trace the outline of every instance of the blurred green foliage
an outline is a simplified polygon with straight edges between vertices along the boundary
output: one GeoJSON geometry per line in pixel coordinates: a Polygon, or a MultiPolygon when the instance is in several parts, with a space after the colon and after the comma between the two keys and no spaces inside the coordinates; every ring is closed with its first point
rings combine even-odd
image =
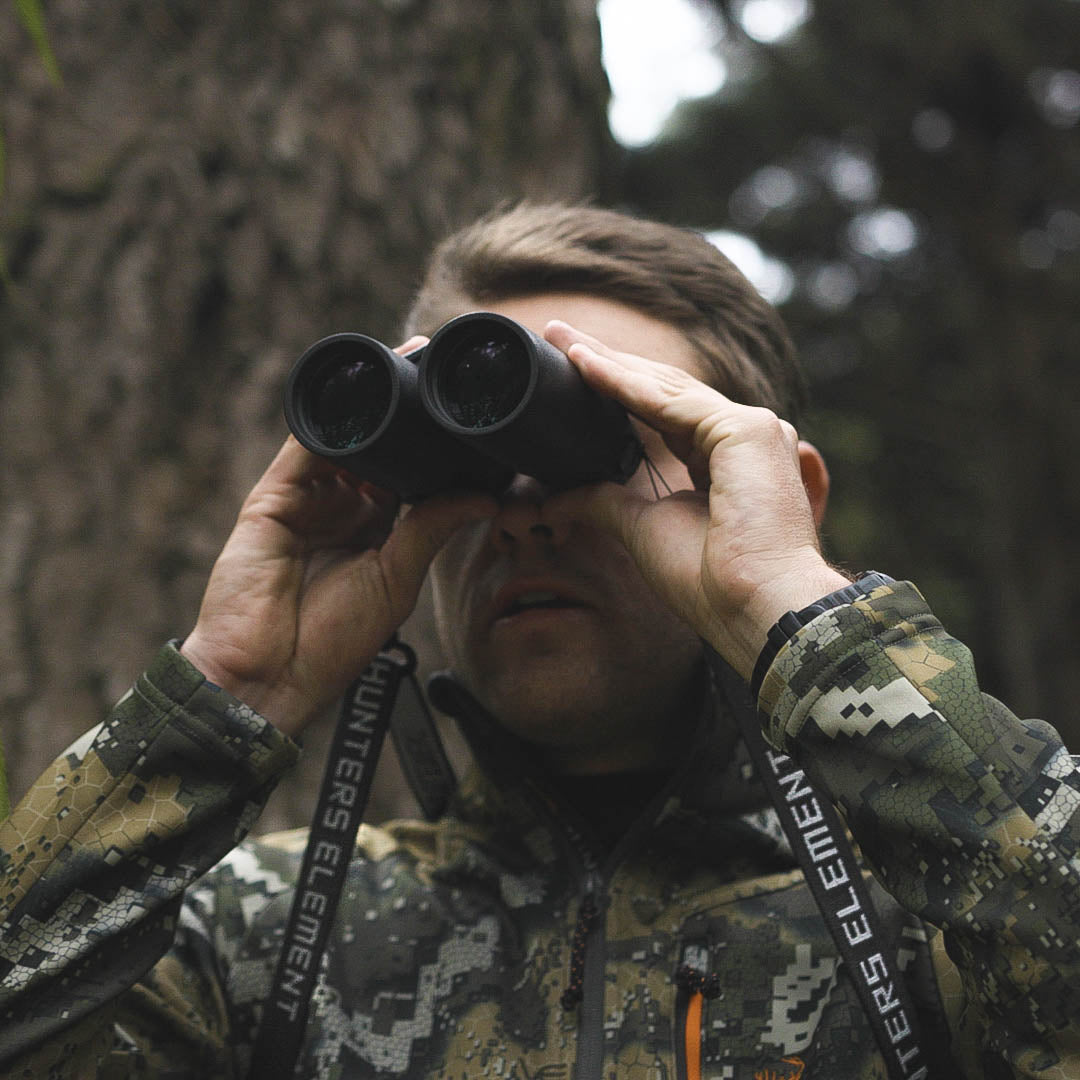
{"type": "MultiPolygon", "coordinates": [[[[49,41],[41,5],[37,0],[13,0],[14,8],[18,19],[32,40],[34,47],[50,78],[56,86],[62,85],[62,79],[59,67],[49,41]]],[[[2,125],[0,125],[0,200],[5,190],[6,166],[6,145],[2,125]]],[[[4,246],[0,238],[0,281],[6,286],[11,286],[4,253],[4,246]]]]}
{"type": "Polygon", "coordinates": [[[14,0],[15,8],[19,20],[31,38],[36,50],[50,77],[55,84],[60,85],[62,81],[59,67],[49,41],[42,9],[38,0],[14,0]]]}
{"type": "Polygon", "coordinates": [[[870,565],[917,581],[951,630],[974,647],[986,685],[1028,715],[1071,716],[1080,690],[1074,643],[1080,588],[1073,568],[1080,515],[1080,436],[1075,414],[1080,394],[1080,3],[1074,0],[954,0],[946,5],[898,0],[816,0],[804,22],[787,37],[769,42],[751,38],[748,11],[764,0],[708,0],[724,17],[727,82],[714,97],[683,103],[655,143],[624,155],[623,199],[643,212],[707,230],[728,229],[747,235],[772,259],[786,284],[781,308],[804,360],[817,406],[805,428],[833,466],[834,494],[826,539],[832,556],[854,570],[870,565]]]}

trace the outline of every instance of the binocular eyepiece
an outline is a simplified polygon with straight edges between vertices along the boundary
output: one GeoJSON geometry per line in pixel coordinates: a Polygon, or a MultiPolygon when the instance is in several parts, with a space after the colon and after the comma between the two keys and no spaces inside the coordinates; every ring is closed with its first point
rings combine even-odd
{"type": "Polygon", "coordinates": [[[602,480],[626,481],[637,468],[644,451],[622,406],[590,389],[563,353],[515,321],[494,313],[478,312],[458,316],[436,331],[427,346],[402,356],[371,337],[343,332],[319,340],[302,354],[289,376],[285,398],[285,417],[295,437],[309,450],[411,502],[446,490],[480,490],[500,494],[517,472],[532,476],[556,490],[602,480]]]}

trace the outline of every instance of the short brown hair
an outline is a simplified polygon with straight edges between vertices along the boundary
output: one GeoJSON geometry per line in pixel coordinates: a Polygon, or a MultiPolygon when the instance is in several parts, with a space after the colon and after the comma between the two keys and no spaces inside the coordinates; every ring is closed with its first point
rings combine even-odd
{"type": "Polygon", "coordinates": [[[491,213],[446,238],[434,250],[407,320],[406,333],[430,333],[454,315],[483,306],[487,302],[546,292],[587,293],[618,301],[666,322],[683,331],[715,374],[714,387],[737,401],[768,407],[796,425],[806,393],[792,342],[778,314],[728,258],[698,232],[590,206],[520,204],[491,213]]]}

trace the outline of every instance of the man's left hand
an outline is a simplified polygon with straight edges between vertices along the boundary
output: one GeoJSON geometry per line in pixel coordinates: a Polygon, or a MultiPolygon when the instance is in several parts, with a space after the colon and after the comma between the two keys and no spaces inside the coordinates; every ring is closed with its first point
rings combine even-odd
{"type": "Polygon", "coordinates": [[[631,488],[607,482],[556,496],[575,517],[615,534],[632,555],[646,579],[699,634],[748,679],[770,627],[786,611],[800,608],[849,582],[846,577],[828,565],[821,553],[814,511],[804,485],[803,462],[812,448],[800,441],[794,427],[767,409],[735,403],[680,368],[607,348],[601,342],[559,321],[547,326],[544,336],[567,354],[589,385],[620,402],[632,415],[661,434],[670,450],[685,463],[695,488],[650,500],[631,488]]]}

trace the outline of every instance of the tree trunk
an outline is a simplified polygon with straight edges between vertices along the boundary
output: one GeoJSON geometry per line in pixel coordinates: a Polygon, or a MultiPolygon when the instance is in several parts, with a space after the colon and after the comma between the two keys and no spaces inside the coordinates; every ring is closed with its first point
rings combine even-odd
{"type": "MultiPolygon", "coordinates": [[[[329,332],[350,328],[391,340],[432,239],[506,198],[578,198],[596,193],[609,152],[598,29],[590,0],[452,0],[359,0],[351,4],[269,2],[84,4],[62,0],[48,8],[49,31],[65,84],[54,88],[10,10],[0,16],[0,88],[8,167],[0,235],[12,282],[0,298],[1,455],[0,570],[7,599],[0,611],[0,725],[15,797],[65,743],[99,720],[161,642],[191,627],[205,580],[242,498],[285,436],[279,398],[290,362],[308,343],[329,332]]],[[[322,764],[317,740],[311,740],[304,764],[278,795],[264,826],[302,824],[322,764]]],[[[377,816],[400,808],[390,780],[379,785],[377,816]]]]}

